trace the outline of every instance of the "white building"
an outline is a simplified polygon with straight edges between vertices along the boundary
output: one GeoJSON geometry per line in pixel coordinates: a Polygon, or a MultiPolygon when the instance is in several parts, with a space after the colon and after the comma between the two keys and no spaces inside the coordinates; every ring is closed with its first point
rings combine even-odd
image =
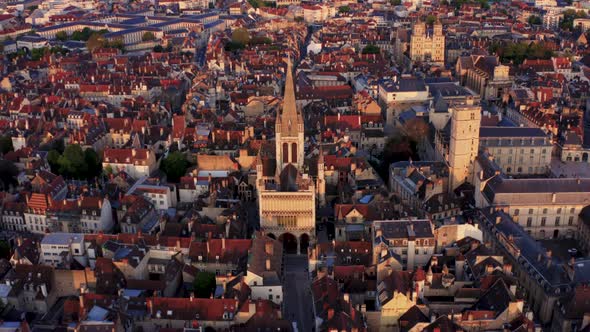
{"type": "Polygon", "coordinates": [[[383,220],[374,222],[374,232],[375,236],[373,244],[373,261],[378,263],[380,255],[385,251],[392,250],[394,253],[400,256],[402,265],[409,271],[414,270],[415,267],[424,266],[435,252],[435,240],[432,223],[426,219],[416,219],[414,220],[407,219],[403,220],[383,220]]]}
{"type": "Polygon", "coordinates": [[[80,213],[80,218],[81,228],[83,233],[96,233],[100,231],[106,232],[110,232],[114,226],[113,213],[110,202],[107,198],[93,197],[85,197],[77,202],[81,210],[80,213]]]}
{"type": "Polygon", "coordinates": [[[84,235],[76,233],[47,233],[41,242],[41,247],[40,260],[43,264],[58,267],[69,268],[71,264],[74,260],[83,266],[87,266],[87,259],[85,255],[84,240],[84,235]]]}

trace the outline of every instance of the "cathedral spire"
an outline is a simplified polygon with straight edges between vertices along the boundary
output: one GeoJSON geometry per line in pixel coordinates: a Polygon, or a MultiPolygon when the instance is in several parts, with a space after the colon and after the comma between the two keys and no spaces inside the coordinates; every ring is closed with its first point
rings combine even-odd
{"type": "Polygon", "coordinates": [[[285,88],[282,111],[281,116],[280,114],[281,135],[285,137],[297,137],[301,120],[297,110],[294,85],[292,63],[289,55],[287,62],[287,66],[285,88]]]}

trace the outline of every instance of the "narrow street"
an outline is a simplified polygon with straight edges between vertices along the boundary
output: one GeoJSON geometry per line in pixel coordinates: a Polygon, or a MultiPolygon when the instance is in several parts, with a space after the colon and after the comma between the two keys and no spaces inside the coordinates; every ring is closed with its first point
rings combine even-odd
{"type": "Polygon", "coordinates": [[[307,256],[302,255],[285,255],[284,264],[285,271],[284,288],[284,308],[283,310],[285,319],[296,322],[298,330],[308,332],[313,330],[313,324],[312,299],[310,291],[310,283],[307,272],[308,264],[307,256]]]}

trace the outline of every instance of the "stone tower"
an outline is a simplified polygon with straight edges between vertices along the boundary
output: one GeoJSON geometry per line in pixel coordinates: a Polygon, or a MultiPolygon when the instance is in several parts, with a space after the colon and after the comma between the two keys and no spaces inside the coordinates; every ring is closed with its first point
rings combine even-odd
{"type": "Polygon", "coordinates": [[[291,164],[301,171],[304,160],[304,124],[302,115],[297,109],[294,86],[292,64],[289,57],[287,67],[283,105],[281,114],[277,114],[275,130],[276,134],[275,138],[276,142],[276,155],[278,174],[288,165],[291,164]]]}
{"type": "Polygon", "coordinates": [[[475,159],[478,153],[479,141],[479,133],[481,118],[481,110],[480,106],[475,104],[473,98],[469,97],[465,104],[453,106],[451,121],[451,135],[449,147],[448,161],[449,165],[449,192],[451,192],[466,181],[472,172],[475,159]]]}
{"type": "Polygon", "coordinates": [[[316,188],[317,186],[319,205],[323,207],[326,203],[325,190],[326,181],[325,183],[325,164],[323,151],[320,147],[317,169],[318,167],[317,183],[316,188]]]}

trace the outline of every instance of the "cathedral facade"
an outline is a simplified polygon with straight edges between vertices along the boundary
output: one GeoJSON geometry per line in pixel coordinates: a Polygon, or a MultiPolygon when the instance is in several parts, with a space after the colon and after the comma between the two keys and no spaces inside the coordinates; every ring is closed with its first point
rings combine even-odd
{"type": "Polygon", "coordinates": [[[443,28],[441,23],[438,21],[434,24],[432,34],[427,33],[427,28],[425,23],[421,22],[416,23],[413,27],[410,44],[410,57],[413,62],[418,61],[423,61],[444,64],[445,60],[445,37],[443,33],[443,28]]]}
{"type": "Polygon", "coordinates": [[[291,62],[288,62],[282,111],[277,113],[275,127],[275,142],[267,142],[266,147],[262,147],[257,157],[256,168],[257,175],[256,186],[258,195],[260,223],[263,230],[270,236],[281,240],[287,253],[306,253],[310,241],[314,238],[316,218],[316,198],[320,197],[322,203],[325,190],[323,155],[313,161],[317,166],[317,174],[313,176],[305,171],[305,142],[303,117],[296,105],[293,77],[291,62]]]}

